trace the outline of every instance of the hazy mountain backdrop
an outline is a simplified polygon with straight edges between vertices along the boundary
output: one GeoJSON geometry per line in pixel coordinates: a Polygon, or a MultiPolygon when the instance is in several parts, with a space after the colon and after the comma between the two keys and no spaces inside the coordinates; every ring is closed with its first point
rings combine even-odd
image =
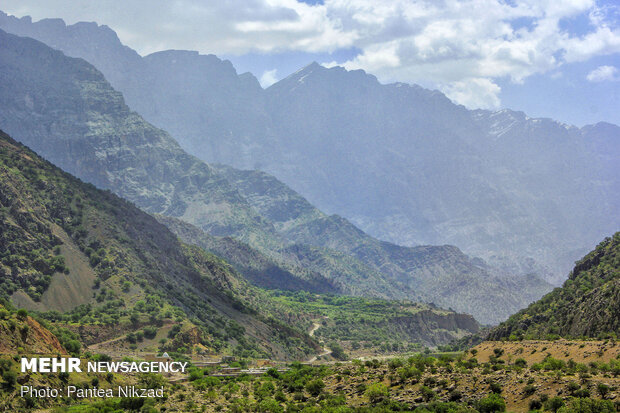
{"type": "Polygon", "coordinates": [[[112,29],[89,22],[66,26],[61,19],[47,19],[39,22],[0,15],[0,29],[33,37],[72,56],[82,57],[100,69],[113,86],[124,94],[128,105],[147,120],[171,133],[184,149],[206,161],[269,172],[326,212],[342,215],[375,237],[405,245],[432,244],[452,244],[509,272],[525,274],[534,272],[559,285],[575,260],[593,247],[604,235],[617,230],[620,221],[618,126],[604,123],[578,128],[545,119],[532,119],[517,111],[471,111],[454,104],[439,92],[404,84],[381,84],[371,75],[337,67],[329,69],[313,63],[264,90],[250,73],[238,75],[230,62],[188,51],[163,51],[143,57],[121,43],[112,29]]]}

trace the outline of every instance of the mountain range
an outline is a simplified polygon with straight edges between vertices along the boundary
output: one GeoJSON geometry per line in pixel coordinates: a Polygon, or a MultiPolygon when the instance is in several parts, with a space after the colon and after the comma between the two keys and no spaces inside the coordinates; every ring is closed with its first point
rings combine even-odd
{"type": "MultiPolygon", "coordinates": [[[[50,161],[83,180],[105,189],[109,189],[147,211],[183,220],[214,236],[232,237],[256,250],[286,272],[289,287],[294,289],[313,284],[314,290],[380,297],[431,301],[441,306],[472,314],[484,323],[498,322],[549,290],[549,285],[534,276],[511,276],[488,266],[480,260],[471,259],[454,246],[402,247],[370,237],[341,216],[324,214],[273,176],[257,171],[240,171],[226,166],[211,166],[186,153],[167,133],[149,124],[125,105],[122,95],[112,88],[100,72],[82,59],[70,58],[37,41],[1,32],[0,50],[0,126],[50,161]]],[[[267,286],[267,281],[256,284],[267,286]]]]}
{"type": "Polygon", "coordinates": [[[163,51],[142,57],[122,43],[110,28],[92,23],[79,23],[67,26],[61,19],[47,19],[33,23],[29,17],[18,18],[1,14],[0,29],[33,37],[71,56],[83,58],[99,69],[116,89],[123,93],[129,107],[153,124],[170,132],[183,148],[206,162],[227,164],[239,169],[259,169],[270,173],[321,210],[340,215],[373,236],[402,245],[453,244],[507,273],[536,274],[559,286],[575,259],[586,253],[603,235],[616,230],[620,222],[618,126],[602,123],[579,128],[546,119],[533,119],[520,112],[469,110],[454,104],[439,92],[400,83],[382,84],[373,76],[362,71],[348,71],[340,67],[326,68],[313,63],[264,90],[250,73],[237,74],[231,63],[213,56],[178,50],[163,51]]]}

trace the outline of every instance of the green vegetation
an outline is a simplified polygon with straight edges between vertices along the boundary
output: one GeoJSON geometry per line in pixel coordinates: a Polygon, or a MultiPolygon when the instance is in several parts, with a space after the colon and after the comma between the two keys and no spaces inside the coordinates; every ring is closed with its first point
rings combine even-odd
{"type": "Polygon", "coordinates": [[[308,313],[313,315],[321,325],[314,334],[328,342],[346,342],[348,347],[354,350],[361,348],[372,348],[382,353],[418,351],[425,345],[433,344],[437,339],[434,333],[448,334],[455,339],[478,328],[477,323],[471,318],[425,304],[402,301],[391,301],[379,299],[298,292],[278,291],[273,290],[268,292],[271,298],[298,313],[308,313]],[[435,323],[442,322],[456,326],[451,330],[437,328],[435,323]]]}

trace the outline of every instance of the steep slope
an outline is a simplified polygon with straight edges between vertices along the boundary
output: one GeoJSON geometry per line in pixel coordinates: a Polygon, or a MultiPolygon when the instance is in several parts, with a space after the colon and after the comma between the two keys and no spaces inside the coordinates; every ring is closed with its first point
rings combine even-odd
{"type": "Polygon", "coordinates": [[[607,238],[581,260],[577,262],[568,279],[561,288],[558,288],[527,308],[517,313],[489,333],[489,339],[505,339],[510,337],[543,338],[548,335],[559,335],[563,337],[596,337],[612,334],[616,336],[620,335],[620,253],[620,231],[607,238]]]}
{"type": "Polygon", "coordinates": [[[171,132],[185,148],[205,161],[225,163],[243,169],[262,169],[278,177],[323,210],[344,216],[375,237],[404,245],[431,244],[452,244],[507,271],[525,274],[535,272],[559,286],[574,261],[592,247],[603,235],[617,229],[619,208],[618,127],[602,124],[579,129],[548,120],[531,119],[518,112],[469,111],[450,102],[442,93],[403,84],[384,85],[362,71],[348,72],[341,68],[326,69],[314,63],[263,91],[251,74],[238,75],[229,62],[191,52],[165,51],[142,58],[122,44],[108,27],[82,23],[67,26],[59,19],[36,22],[0,14],[0,28],[19,34],[32,36],[74,57],[83,57],[101,70],[116,88],[125,94],[128,104],[154,124],[171,132]]]}
{"type": "Polygon", "coordinates": [[[16,354],[20,351],[25,354],[57,354],[66,355],[67,352],[56,336],[38,322],[26,314],[17,313],[8,311],[0,304],[0,354],[16,354]]]}
{"type": "Polygon", "coordinates": [[[190,318],[200,328],[202,344],[212,348],[222,347],[280,358],[303,357],[319,346],[300,331],[285,325],[299,322],[302,316],[287,313],[239,276],[222,260],[197,248],[183,245],[171,232],[152,217],[126,201],[82,182],[49,163],[0,132],[0,223],[2,230],[0,241],[0,298],[40,311],[73,309],[72,313],[81,323],[99,322],[105,325],[128,322],[128,314],[136,313],[136,323],[145,318],[156,324],[169,312],[186,319],[190,318]],[[88,286],[67,290],[59,298],[53,287],[56,282],[65,282],[65,274],[83,282],[88,286]],[[88,262],[87,271],[79,264],[80,260],[88,262]]]}

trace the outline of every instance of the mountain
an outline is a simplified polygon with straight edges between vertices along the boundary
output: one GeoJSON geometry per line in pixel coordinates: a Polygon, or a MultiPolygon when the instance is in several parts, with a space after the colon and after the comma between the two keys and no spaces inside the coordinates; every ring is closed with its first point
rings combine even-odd
{"type": "Polygon", "coordinates": [[[130,203],[108,192],[82,182],[44,160],[6,135],[0,133],[0,224],[2,228],[0,240],[0,299],[31,310],[68,312],[82,323],[98,322],[104,325],[127,323],[129,314],[137,314],[136,323],[145,317],[157,326],[170,313],[192,321],[200,329],[202,338],[197,342],[215,349],[221,346],[282,358],[298,358],[314,351],[317,344],[299,330],[285,326],[299,321],[298,315],[280,311],[279,306],[251,286],[222,260],[197,248],[184,245],[163,225],[130,203]]]}
{"type": "Polygon", "coordinates": [[[380,84],[374,76],[337,67],[329,69],[313,63],[263,91],[251,74],[237,74],[230,62],[188,51],[165,51],[142,57],[122,44],[112,29],[89,22],[66,26],[60,19],[47,19],[34,23],[29,19],[0,15],[0,28],[21,35],[34,37],[72,56],[81,57],[95,65],[125,97],[129,106],[154,124],[169,131],[185,149],[205,161],[228,164],[241,169],[261,169],[277,177],[322,210],[341,215],[374,237],[403,245],[446,244],[457,245],[470,255],[480,257],[508,272],[526,274],[534,272],[559,285],[575,260],[589,250],[603,235],[618,228],[620,200],[618,162],[618,126],[601,123],[579,129],[547,119],[531,119],[519,111],[469,111],[452,103],[442,93],[404,84],[380,84]]]}
{"type": "MultiPolygon", "coordinates": [[[[531,119],[518,112],[469,111],[453,104],[441,93],[403,84],[382,85],[372,76],[360,71],[350,72],[338,67],[327,69],[317,64],[312,64],[265,90],[278,136],[292,136],[296,139],[281,140],[296,163],[296,168],[274,163],[262,167],[308,197],[311,202],[328,211],[337,211],[379,238],[397,240],[400,244],[445,243],[461,246],[469,253],[510,270],[528,261],[534,261],[521,272],[535,271],[554,282],[559,282],[558,270],[572,261],[565,259],[617,226],[619,169],[611,163],[600,162],[600,156],[591,150],[591,138],[582,136],[582,131],[549,120],[531,119]]],[[[604,137],[608,146],[618,146],[617,134],[604,137]]]]}
{"type": "Polygon", "coordinates": [[[271,273],[272,285],[299,275],[298,286],[314,277],[314,290],[331,291],[330,284],[343,293],[389,298],[421,299],[472,314],[484,323],[498,322],[540,296],[544,290],[529,294],[532,288],[516,289],[508,277],[497,277],[491,268],[467,257],[457,248],[449,246],[403,248],[371,238],[342,217],[325,215],[281,182],[267,174],[210,166],[185,153],[168,134],[150,125],[124,104],[122,96],[111,87],[99,72],[83,60],[69,58],[37,41],[2,33],[0,48],[2,74],[0,78],[0,126],[62,168],[99,187],[112,190],[148,212],[161,214],[184,220],[215,236],[231,236],[257,250],[264,256],[296,271],[271,273]],[[315,281],[321,277],[329,281],[319,288],[315,281]]]}
{"type": "Polygon", "coordinates": [[[184,152],[167,133],[150,125],[125,105],[122,95],[113,89],[97,70],[82,60],[69,58],[39,42],[2,33],[0,93],[2,97],[0,124],[4,129],[63,169],[101,188],[111,189],[149,212],[162,213],[191,220],[216,235],[234,235],[243,240],[257,240],[269,246],[277,237],[271,225],[256,214],[237,192],[206,164],[184,152]]]}
{"type": "Polygon", "coordinates": [[[171,133],[188,152],[194,154],[203,153],[210,140],[201,139],[214,133],[224,140],[230,138],[230,145],[221,146],[221,139],[213,140],[213,146],[205,150],[220,153],[210,161],[222,161],[237,156],[244,156],[246,162],[252,162],[253,151],[263,151],[262,144],[252,143],[259,134],[263,143],[270,140],[269,117],[264,108],[263,91],[255,77],[248,73],[238,76],[230,62],[221,60],[213,55],[200,55],[192,51],[172,50],[154,53],[143,58],[133,50],[121,44],[115,32],[106,26],[83,22],[67,26],[62,19],[45,19],[35,23],[28,17],[19,20],[0,11],[0,28],[10,33],[37,39],[70,56],[83,58],[102,72],[113,87],[122,93],[129,106],[150,122],[165,119],[165,130],[171,133]],[[194,128],[198,121],[206,123],[209,135],[200,135],[205,131],[194,128]],[[174,107],[164,107],[162,101],[175,102],[174,107]],[[229,122],[232,117],[245,120],[242,122],[229,122]]]}
{"type": "Polygon", "coordinates": [[[620,264],[620,231],[611,237],[605,238],[597,247],[578,262],[561,288],[556,289],[525,309],[512,316],[505,322],[490,331],[489,338],[494,340],[513,338],[544,338],[550,335],[558,335],[565,338],[576,337],[587,337],[596,338],[601,336],[620,335],[620,264]]]}

